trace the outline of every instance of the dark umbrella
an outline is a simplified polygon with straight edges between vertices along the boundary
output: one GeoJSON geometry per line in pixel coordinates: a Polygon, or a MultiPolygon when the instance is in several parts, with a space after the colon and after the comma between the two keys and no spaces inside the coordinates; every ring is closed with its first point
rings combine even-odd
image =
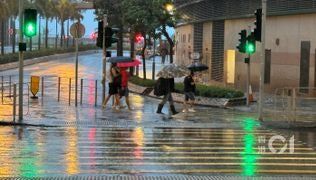
{"type": "Polygon", "coordinates": [[[195,62],[190,65],[186,67],[188,68],[188,69],[195,72],[198,71],[203,71],[208,70],[209,67],[206,65],[199,62],[195,62]]]}
{"type": "Polygon", "coordinates": [[[130,57],[122,56],[118,56],[116,57],[112,57],[108,59],[108,62],[114,63],[127,62],[134,60],[130,57]]]}

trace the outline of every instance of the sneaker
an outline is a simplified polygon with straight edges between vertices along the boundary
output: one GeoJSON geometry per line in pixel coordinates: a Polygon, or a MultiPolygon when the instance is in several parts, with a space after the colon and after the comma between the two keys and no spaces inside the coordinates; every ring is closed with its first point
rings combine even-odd
{"type": "Polygon", "coordinates": [[[115,106],[114,109],[115,110],[119,111],[120,109],[120,107],[119,106],[115,106]]]}
{"type": "Polygon", "coordinates": [[[192,108],[191,108],[187,111],[192,112],[197,112],[192,108]]]}

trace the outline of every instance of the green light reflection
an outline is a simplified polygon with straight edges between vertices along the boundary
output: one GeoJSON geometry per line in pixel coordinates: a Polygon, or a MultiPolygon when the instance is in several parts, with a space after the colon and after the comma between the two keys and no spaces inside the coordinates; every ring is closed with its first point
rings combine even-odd
{"type": "Polygon", "coordinates": [[[255,149],[256,141],[256,137],[254,134],[255,127],[259,125],[258,124],[255,120],[250,118],[246,118],[243,122],[243,128],[245,131],[245,135],[243,136],[244,148],[242,154],[241,152],[242,160],[243,175],[248,176],[254,176],[256,173],[257,167],[256,163],[259,156],[256,150],[255,149]]]}

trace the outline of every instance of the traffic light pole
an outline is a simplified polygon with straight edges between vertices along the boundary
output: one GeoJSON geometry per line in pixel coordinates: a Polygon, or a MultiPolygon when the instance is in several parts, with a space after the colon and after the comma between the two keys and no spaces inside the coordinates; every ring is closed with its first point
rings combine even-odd
{"type": "Polygon", "coordinates": [[[246,105],[249,106],[250,102],[249,96],[250,94],[249,88],[250,86],[250,72],[251,74],[250,69],[250,59],[251,55],[249,54],[248,55],[247,71],[247,84],[246,82],[247,86],[247,90],[246,88],[247,96],[247,100],[246,105]]]}
{"type": "Polygon", "coordinates": [[[259,108],[258,115],[259,117],[257,118],[261,121],[263,121],[263,111],[264,87],[264,76],[265,58],[265,43],[266,29],[266,25],[267,7],[267,0],[262,0],[262,23],[261,42],[261,48],[262,46],[261,53],[261,62],[260,73],[260,77],[259,96],[259,105],[258,110],[259,108]]]}
{"type": "Polygon", "coordinates": [[[103,43],[102,41],[103,49],[103,59],[102,63],[103,61],[102,74],[103,78],[102,91],[102,101],[103,103],[105,99],[106,89],[106,51],[105,38],[106,38],[105,36],[106,32],[105,34],[105,29],[107,26],[107,15],[104,16],[103,27],[103,43]]]}
{"type": "MultiPolygon", "coordinates": [[[[23,80],[23,65],[24,67],[23,58],[23,52],[20,48],[19,53],[19,94],[18,92],[19,100],[18,98],[19,102],[18,120],[21,121],[23,120],[23,80]]],[[[23,0],[19,0],[19,43],[23,43],[23,29],[22,31],[23,23],[23,11],[24,7],[23,6],[23,0]]]]}

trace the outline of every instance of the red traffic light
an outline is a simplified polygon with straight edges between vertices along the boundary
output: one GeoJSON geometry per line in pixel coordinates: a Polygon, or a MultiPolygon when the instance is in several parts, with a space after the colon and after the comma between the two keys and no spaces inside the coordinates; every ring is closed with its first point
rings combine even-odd
{"type": "Polygon", "coordinates": [[[143,41],[144,37],[143,39],[143,36],[139,33],[135,35],[135,42],[137,43],[141,43],[139,42],[143,41]]]}

